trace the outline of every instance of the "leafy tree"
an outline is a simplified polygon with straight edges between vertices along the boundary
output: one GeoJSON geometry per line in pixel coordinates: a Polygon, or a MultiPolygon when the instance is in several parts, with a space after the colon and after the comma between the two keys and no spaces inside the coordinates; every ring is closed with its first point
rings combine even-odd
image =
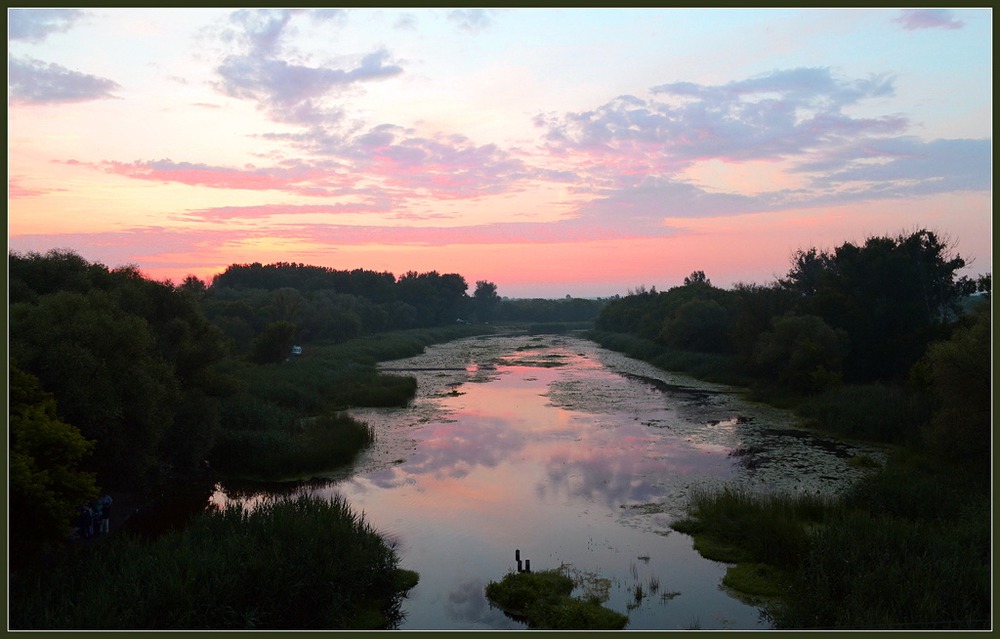
{"type": "Polygon", "coordinates": [[[726,352],[730,351],[729,326],[729,315],[726,309],[716,300],[694,299],[681,305],[673,315],[665,320],[660,340],[671,347],[705,352],[726,352]]]}
{"type": "Polygon", "coordinates": [[[90,264],[73,253],[10,255],[11,272],[20,289],[31,294],[10,305],[10,349],[23,369],[38,377],[57,400],[60,418],[76,426],[87,438],[96,442],[95,455],[88,461],[103,485],[135,489],[164,477],[164,473],[186,473],[195,467],[218,422],[212,403],[230,387],[215,370],[215,364],[226,354],[221,333],[204,318],[195,295],[189,289],[149,280],[132,266],[111,269],[99,264],[90,264]]]}
{"type": "Polygon", "coordinates": [[[848,339],[844,331],[831,328],[821,318],[814,316],[788,315],[774,319],[772,330],[761,335],[755,353],[754,362],[761,371],[785,387],[803,393],[816,393],[840,382],[843,357],[847,349],[848,339]]]}
{"type": "Polygon", "coordinates": [[[921,356],[929,343],[946,335],[949,323],[960,313],[960,301],[975,289],[975,283],[957,276],[957,271],[966,265],[963,259],[952,254],[946,243],[933,232],[920,230],[910,234],[894,237],[869,237],[861,246],[846,242],[832,252],[800,251],[795,256],[793,267],[781,284],[799,295],[799,313],[822,317],[830,326],[846,331],[850,337],[850,348],[844,373],[854,381],[901,379],[921,356]]]}
{"type": "Polygon", "coordinates": [[[254,341],[253,361],[259,364],[282,362],[289,357],[291,348],[294,344],[296,325],[282,320],[269,324],[265,329],[254,341]]]}
{"type": "Polygon", "coordinates": [[[82,504],[96,497],[98,492],[93,474],[81,470],[80,464],[94,450],[94,442],[87,440],[77,428],[60,420],[57,415],[56,402],[52,395],[43,391],[37,378],[10,364],[8,369],[9,379],[9,513],[9,556],[13,564],[20,566],[37,560],[46,549],[57,545],[66,539],[73,519],[82,504]]]}
{"type": "Polygon", "coordinates": [[[704,272],[705,271],[698,270],[693,272],[683,280],[683,286],[693,287],[703,286],[710,287],[711,283],[704,272]]]}
{"type": "Polygon", "coordinates": [[[485,280],[480,280],[476,282],[476,288],[473,295],[473,305],[475,314],[478,320],[486,322],[492,320],[496,309],[500,301],[496,284],[485,280]]]}
{"type": "Polygon", "coordinates": [[[36,304],[16,304],[10,310],[11,352],[23,367],[37,376],[57,398],[61,418],[77,426],[88,439],[96,440],[95,467],[103,483],[112,484],[141,482],[150,479],[157,466],[158,444],[171,425],[179,389],[171,367],[155,350],[155,336],[146,320],[121,310],[110,295],[100,290],[92,290],[85,294],[62,292],[46,295],[36,304]]]}
{"type": "Polygon", "coordinates": [[[989,304],[983,302],[977,309],[968,322],[956,329],[950,339],[932,344],[921,364],[926,368],[929,377],[927,390],[937,403],[924,439],[935,452],[952,461],[971,466],[985,478],[989,475],[992,447],[992,410],[991,310],[989,304]]]}
{"type": "Polygon", "coordinates": [[[731,305],[731,318],[729,334],[736,357],[737,365],[745,370],[753,367],[753,357],[757,342],[761,335],[771,329],[774,318],[783,316],[795,306],[796,294],[778,285],[738,284],[734,287],[731,305]]]}

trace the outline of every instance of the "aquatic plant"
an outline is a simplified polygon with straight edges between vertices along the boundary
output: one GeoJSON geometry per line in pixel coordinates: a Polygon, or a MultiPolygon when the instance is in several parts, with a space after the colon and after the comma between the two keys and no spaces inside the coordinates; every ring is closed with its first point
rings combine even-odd
{"type": "Polygon", "coordinates": [[[628,623],[628,616],[602,606],[596,598],[577,599],[570,596],[574,588],[574,580],[558,569],[532,573],[524,572],[506,574],[500,582],[490,582],[486,587],[486,597],[511,617],[526,622],[529,628],[536,629],[589,630],[610,629],[623,629],[628,623]]]}

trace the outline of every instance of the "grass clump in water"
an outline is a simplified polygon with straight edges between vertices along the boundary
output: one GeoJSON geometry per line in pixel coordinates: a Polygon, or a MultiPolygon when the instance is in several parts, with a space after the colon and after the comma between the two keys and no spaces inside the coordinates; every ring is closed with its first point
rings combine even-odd
{"type": "Polygon", "coordinates": [[[623,629],[629,620],[627,616],[602,606],[597,598],[579,599],[571,597],[574,586],[574,580],[559,570],[549,570],[536,573],[509,573],[499,582],[490,582],[485,589],[487,598],[514,619],[526,622],[529,628],[540,629],[589,630],[596,629],[623,629]]]}
{"type": "Polygon", "coordinates": [[[711,559],[735,563],[744,562],[765,563],[784,568],[792,568],[798,565],[809,544],[809,528],[822,522],[828,515],[835,502],[831,498],[814,495],[764,495],[733,487],[727,487],[717,492],[703,491],[693,493],[690,505],[690,518],[673,523],[672,529],[694,536],[697,549],[711,559]]]}

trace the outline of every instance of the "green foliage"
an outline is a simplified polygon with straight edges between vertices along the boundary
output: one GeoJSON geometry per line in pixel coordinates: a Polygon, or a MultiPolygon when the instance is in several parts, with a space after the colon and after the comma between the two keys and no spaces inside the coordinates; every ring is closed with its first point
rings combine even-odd
{"type": "Polygon", "coordinates": [[[975,466],[984,477],[988,474],[992,457],[992,406],[991,309],[988,304],[982,304],[966,324],[957,328],[950,340],[930,345],[923,364],[927,369],[928,382],[925,388],[936,400],[936,406],[929,425],[924,434],[928,447],[952,462],[975,466]]]}
{"type": "Polygon", "coordinates": [[[899,629],[981,629],[989,627],[991,599],[991,525],[989,491],[968,482],[966,476],[942,469],[925,458],[893,456],[888,467],[861,480],[840,498],[797,495],[760,495],[729,488],[716,492],[703,492],[692,495],[689,518],[674,523],[672,528],[695,537],[695,548],[707,557],[736,564],[723,581],[729,587],[768,598],[765,607],[779,629],[899,629]]]}
{"type": "Polygon", "coordinates": [[[689,507],[690,517],[672,524],[673,529],[707,540],[714,547],[725,546],[738,554],[723,559],[729,561],[764,563],[783,568],[798,566],[809,543],[808,526],[824,521],[833,505],[832,499],[816,495],[801,495],[759,494],[736,488],[727,487],[717,492],[697,491],[692,495],[689,507]]]}
{"type": "Polygon", "coordinates": [[[861,510],[848,510],[815,532],[804,562],[810,569],[798,572],[783,605],[775,606],[772,612],[777,627],[785,629],[852,629],[905,630],[986,629],[990,626],[992,603],[991,590],[989,517],[985,509],[976,517],[980,523],[975,527],[907,519],[861,510]]]}
{"type": "Polygon", "coordinates": [[[295,339],[296,326],[290,322],[281,320],[270,324],[254,339],[253,361],[260,364],[282,362],[290,356],[295,339]]]}
{"type": "Polygon", "coordinates": [[[810,315],[787,315],[773,320],[772,329],[759,336],[754,354],[753,363],[769,377],[793,391],[806,394],[818,392],[838,384],[841,378],[842,362],[848,347],[848,339],[845,331],[832,329],[821,318],[810,315]]]}
{"type": "Polygon", "coordinates": [[[932,232],[922,229],[909,234],[895,237],[870,237],[860,246],[847,242],[831,252],[799,251],[783,285],[799,294],[799,313],[818,315],[832,327],[845,330],[850,338],[850,347],[845,364],[845,377],[854,381],[901,379],[921,356],[929,343],[941,336],[948,322],[958,316],[960,299],[975,291],[976,284],[955,274],[966,264],[962,258],[952,255],[947,245],[932,232]]]}
{"type": "Polygon", "coordinates": [[[224,399],[220,411],[221,429],[214,447],[207,457],[214,469],[229,476],[273,480],[322,474],[348,463],[373,441],[371,431],[366,425],[337,414],[339,410],[354,406],[406,406],[416,393],[416,380],[410,376],[378,373],[375,365],[379,361],[410,356],[420,353],[426,345],[459,337],[481,334],[490,329],[463,325],[452,325],[447,327],[397,332],[371,338],[359,338],[342,343],[309,345],[303,355],[281,363],[257,365],[230,361],[227,373],[240,382],[243,390],[224,399]]]}
{"type": "Polygon", "coordinates": [[[152,542],[117,534],[74,562],[20,577],[11,584],[11,626],[16,629],[129,630],[249,630],[282,629],[324,630],[392,628],[400,622],[399,601],[404,592],[415,583],[415,573],[399,571],[397,552],[340,498],[328,501],[310,496],[263,503],[248,512],[236,506],[200,516],[182,531],[169,532],[152,542]]]}
{"type": "Polygon", "coordinates": [[[98,492],[93,474],[80,470],[81,462],[92,453],[94,444],[83,437],[77,428],[58,419],[55,400],[51,395],[42,391],[36,378],[11,364],[9,368],[9,448],[8,507],[11,514],[8,533],[9,556],[13,564],[19,567],[38,561],[45,551],[59,546],[69,535],[72,521],[79,512],[81,505],[96,497],[98,492]]]}
{"type": "Polygon", "coordinates": [[[809,427],[845,437],[905,445],[917,443],[918,426],[925,418],[926,408],[920,398],[898,384],[876,383],[835,386],[819,394],[805,398],[796,406],[796,411],[806,422],[809,427]]]}
{"type": "Polygon", "coordinates": [[[694,299],[681,305],[672,316],[665,320],[660,338],[662,342],[671,347],[704,352],[728,352],[730,348],[729,332],[730,328],[729,312],[716,300],[694,299]]]}
{"type": "Polygon", "coordinates": [[[604,607],[598,601],[574,599],[570,596],[574,588],[574,580],[557,569],[534,573],[507,573],[500,582],[490,582],[486,587],[486,597],[513,618],[524,620],[533,629],[588,630],[613,629],[623,629],[629,620],[627,616],[604,607]]]}
{"type": "Polygon", "coordinates": [[[167,475],[188,474],[197,470],[217,426],[215,399],[231,390],[214,369],[225,353],[221,335],[199,311],[197,298],[190,286],[183,289],[145,279],[133,266],[110,270],[101,264],[90,264],[75,254],[55,251],[44,254],[10,255],[11,280],[19,295],[10,308],[10,348],[22,368],[38,377],[58,402],[59,417],[79,428],[85,437],[97,443],[91,463],[102,485],[135,488],[158,481],[167,475]]]}
{"type": "Polygon", "coordinates": [[[495,310],[494,319],[499,322],[514,323],[519,322],[540,323],[589,323],[595,320],[606,303],[606,300],[596,299],[573,298],[569,296],[561,299],[502,299],[495,310]]]}
{"type": "Polygon", "coordinates": [[[212,467],[230,477],[275,480],[312,476],[350,463],[358,453],[375,441],[370,427],[344,414],[298,420],[290,426],[277,427],[273,425],[257,430],[225,430],[215,445],[210,458],[212,467]]]}
{"type": "Polygon", "coordinates": [[[497,288],[495,284],[486,280],[480,280],[476,282],[476,287],[472,299],[473,314],[477,321],[488,322],[492,320],[496,309],[500,302],[500,298],[497,292],[497,288]]]}
{"type": "Polygon", "coordinates": [[[722,581],[723,585],[735,591],[744,597],[769,599],[783,595],[786,590],[789,577],[787,571],[780,569],[768,564],[747,562],[734,565],[728,568],[722,581]]]}

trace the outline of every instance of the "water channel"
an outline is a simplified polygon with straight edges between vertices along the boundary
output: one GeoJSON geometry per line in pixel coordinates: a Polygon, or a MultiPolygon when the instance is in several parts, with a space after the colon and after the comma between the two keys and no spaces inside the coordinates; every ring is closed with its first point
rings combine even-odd
{"type": "MultiPolygon", "coordinates": [[[[535,571],[563,567],[579,583],[577,593],[598,592],[607,596],[606,606],[629,615],[628,629],[768,629],[769,623],[758,608],[725,591],[720,584],[728,565],[702,558],[692,547],[691,537],[670,530],[669,523],[682,516],[690,490],[736,484],[760,491],[839,492],[858,476],[846,460],[858,454],[882,460],[879,450],[818,438],[798,428],[791,413],[744,401],[735,390],[663,371],[575,336],[506,334],[461,340],[428,348],[423,355],[382,364],[383,369],[418,378],[418,395],[407,409],[358,409],[351,413],[373,426],[377,442],[348,470],[327,480],[297,487],[295,491],[343,497],[375,528],[396,545],[402,567],[419,572],[420,581],[403,602],[403,630],[468,630],[525,628],[486,601],[484,587],[516,569],[515,550],[535,571]]],[[[230,498],[221,490],[215,500],[223,502],[230,498]]]]}

